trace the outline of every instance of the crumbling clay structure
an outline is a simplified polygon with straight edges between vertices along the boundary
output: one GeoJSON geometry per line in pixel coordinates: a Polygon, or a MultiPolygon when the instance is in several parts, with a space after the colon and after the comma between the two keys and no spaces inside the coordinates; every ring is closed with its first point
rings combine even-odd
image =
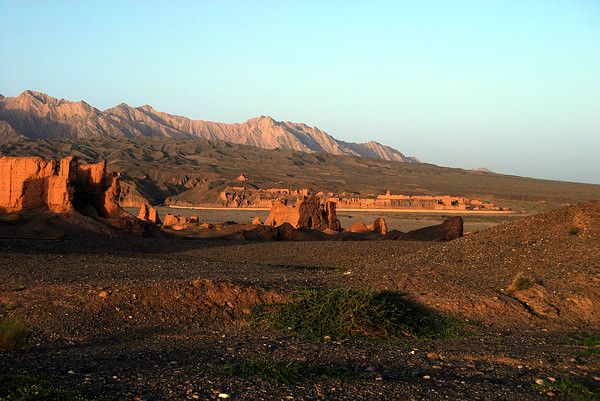
{"type": "Polygon", "coordinates": [[[287,206],[286,201],[279,200],[274,202],[267,218],[265,221],[265,225],[273,226],[275,227],[280,225],[284,223],[288,223],[295,228],[299,227],[298,226],[299,214],[299,210],[297,206],[287,206]]]}
{"type": "Polygon", "coordinates": [[[53,160],[45,163],[40,157],[1,157],[0,162],[0,211],[9,212],[32,209],[44,209],[59,213],[69,213],[74,212],[73,200],[75,189],[75,182],[77,171],[77,163],[75,158],[66,158],[61,161],[59,173],[57,175],[57,162],[53,160]]]}
{"type": "Polygon", "coordinates": [[[158,225],[161,224],[161,221],[158,214],[157,210],[151,206],[148,205],[144,203],[140,209],[140,211],[138,215],[138,219],[149,221],[153,223],[158,225]]]}
{"type": "Polygon", "coordinates": [[[78,160],[74,155],[63,159],[59,163],[53,160],[45,161],[39,157],[0,157],[0,212],[8,213],[23,211],[48,211],[56,213],[81,214],[100,220],[113,228],[139,235],[147,234],[147,228],[144,223],[122,209],[118,203],[120,189],[117,173],[106,174],[106,162],[79,166],[78,160]]]}
{"type": "Polygon", "coordinates": [[[387,232],[387,225],[384,218],[383,217],[379,217],[374,221],[374,225],[373,231],[380,234],[385,235],[387,232]]]}
{"type": "Polygon", "coordinates": [[[341,227],[336,215],[336,206],[334,202],[328,202],[322,204],[319,197],[310,195],[304,198],[302,202],[297,206],[287,206],[284,202],[280,201],[274,202],[273,206],[265,222],[265,225],[275,226],[279,226],[284,223],[288,223],[295,228],[301,228],[321,230],[328,230],[339,231],[341,227]]]}

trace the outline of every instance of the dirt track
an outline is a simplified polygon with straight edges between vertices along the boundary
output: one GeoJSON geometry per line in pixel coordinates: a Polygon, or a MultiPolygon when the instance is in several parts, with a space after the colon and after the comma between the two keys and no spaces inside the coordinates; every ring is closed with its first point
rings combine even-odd
{"type": "Polygon", "coordinates": [[[75,238],[59,241],[0,239],[0,312],[27,321],[33,334],[33,343],[25,350],[1,353],[0,370],[45,375],[58,383],[73,385],[89,382],[89,391],[123,399],[216,399],[220,391],[235,399],[403,399],[548,399],[531,386],[535,379],[572,378],[596,387],[600,376],[599,355],[582,355],[569,333],[600,331],[600,212],[599,201],[509,223],[448,243],[403,242],[399,241],[239,243],[216,240],[75,238]],[[398,291],[447,315],[469,321],[476,336],[453,340],[417,341],[401,346],[304,341],[292,335],[249,331],[243,318],[252,304],[281,300],[299,286],[326,288],[364,288],[398,291]],[[330,382],[282,386],[266,380],[248,380],[220,373],[217,368],[225,363],[238,362],[253,356],[278,357],[319,362],[339,369],[372,374],[368,380],[354,383],[330,382]],[[514,279],[526,275],[534,284],[527,290],[509,292],[514,279]]]}

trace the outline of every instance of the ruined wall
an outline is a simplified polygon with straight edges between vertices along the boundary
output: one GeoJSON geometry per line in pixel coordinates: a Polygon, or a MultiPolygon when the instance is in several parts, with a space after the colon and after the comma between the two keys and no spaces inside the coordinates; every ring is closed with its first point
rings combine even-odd
{"type": "Polygon", "coordinates": [[[72,158],[63,159],[60,164],[60,171],[57,171],[58,165],[56,161],[52,160],[47,162],[39,157],[1,157],[0,162],[0,208],[4,211],[8,212],[20,210],[39,209],[49,210],[55,212],[69,212],[73,210],[73,206],[71,202],[74,188],[69,178],[73,176],[72,165],[72,158]]]}
{"type": "Polygon", "coordinates": [[[336,203],[329,201],[322,204],[319,196],[308,196],[299,204],[299,214],[298,227],[322,230],[331,229],[337,231],[340,229],[340,224],[336,214],[336,203]]]}
{"type": "Polygon", "coordinates": [[[149,221],[155,224],[161,224],[161,221],[159,217],[158,212],[155,208],[145,203],[141,206],[138,216],[138,219],[149,221]]]}
{"type": "Polygon", "coordinates": [[[87,165],[79,165],[78,160],[74,155],[63,159],[58,163],[53,160],[47,162],[39,157],[0,157],[0,211],[9,212],[34,209],[48,210],[57,213],[72,213],[78,210],[85,211],[91,207],[99,216],[109,218],[125,216],[129,214],[120,208],[117,201],[120,188],[115,174],[106,175],[106,162],[87,165]]]}
{"type": "Polygon", "coordinates": [[[339,221],[336,215],[336,206],[334,202],[327,202],[323,204],[318,196],[306,196],[298,206],[287,206],[283,201],[275,201],[264,225],[279,226],[285,223],[289,223],[295,228],[305,228],[321,230],[331,229],[337,231],[341,229],[339,221]]]}
{"type": "Polygon", "coordinates": [[[272,206],[268,216],[265,222],[265,225],[275,226],[279,226],[282,224],[287,223],[291,224],[294,228],[298,228],[299,210],[297,206],[287,206],[285,202],[280,200],[273,202],[272,206]]]}

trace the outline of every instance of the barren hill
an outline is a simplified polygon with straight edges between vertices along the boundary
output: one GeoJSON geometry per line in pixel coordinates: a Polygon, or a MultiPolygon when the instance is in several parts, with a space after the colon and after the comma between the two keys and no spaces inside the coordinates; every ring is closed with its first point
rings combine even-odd
{"type": "Polygon", "coordinates": [[[197,120],[156,111],[150,106],[132,107],[123,103],[113,108],[101,111],[82,101],[76,102],[51,97],[45,94],[32,91],[25,91],[17,97],[0,98],[0,140],[11,141],[25,138],[34,139],[58,139],[65,138],[78,139],[96,137],[161,137],[218,140],[254,146],[267,149],[283,148],[307,152],[322,152],[335,154],[365,156],[397,161],[418,162],[415,157],[407,157],[395,149],[373,141],[366,143],[349,143],[337,140],[319,129],[299,123],[274,121],[271,117],[261,116],[240,124],[229,124],[197,120]]]}

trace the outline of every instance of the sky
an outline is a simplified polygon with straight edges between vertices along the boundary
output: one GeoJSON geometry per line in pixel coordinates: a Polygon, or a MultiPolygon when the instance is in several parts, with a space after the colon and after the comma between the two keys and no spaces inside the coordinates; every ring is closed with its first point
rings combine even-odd
{"type": "Polygon", "coordinates": [[[0,95],[15,96],[28,89],[75,101],[84,100],[101,111],[124,102],[134,107],[149,104],[157,110],[196,119],[232,123],[267,114],[277,120],[299,122],[320,128],[340,141],[363,142],[374,140],[428,163],[465,169],[485,167],[495,172],[530,177],[600,184],[600,1],[526,1],[350,1],[178,1],[18,1],[0,0],[0,95]]]}

